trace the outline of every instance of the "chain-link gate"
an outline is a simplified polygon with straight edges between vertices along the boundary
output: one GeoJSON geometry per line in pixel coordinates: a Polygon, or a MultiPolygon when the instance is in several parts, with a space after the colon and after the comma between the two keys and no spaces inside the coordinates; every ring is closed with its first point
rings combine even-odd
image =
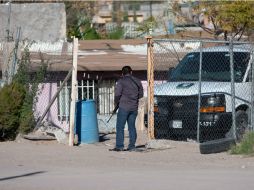
{"type": "MultiPolygon", "coordinates": [[[[148,63],[148,84],[152,90],[148,91],[148,99],[153,101],[148,103],[148,125],[149,131],[153,130],[155,139],[165,139],[182,140],[193,139],[199,142],[221,139],[227,137],[239,140],[246,130],[252,130],[253,112],[252,114],[253,94],[253,85],[252,81],[253,77],[253,44],[245,42],[222,41],[180,40],[166,39],[168,40],[148,40],[148,62],[150,61],[150,67],[148,63]]],[[[153,133],[149,133],[151,138],[153,138],[153,133]]]]}

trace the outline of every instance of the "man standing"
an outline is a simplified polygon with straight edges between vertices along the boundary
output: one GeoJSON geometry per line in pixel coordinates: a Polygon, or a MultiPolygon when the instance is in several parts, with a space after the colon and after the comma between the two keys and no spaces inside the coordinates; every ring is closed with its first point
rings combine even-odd
{"type": "Polygon", "coordinates": [[[116,133],[116,143],[115,148],[109,150],[114,151],[124,151],[124,129],[126,122],[127,121],[129,133],[129,144],[127,149],[125,150],[130,151],[136,150],[135,149],[135,145],[137,137],[135,123],[138,111],[138,107],[139,99],[143,97],[143,88],[140,80],[132,76],[132,70],[130,66],[124,66],[122,69],[122,76],[117,82],[115,90],[115,105],[119,105],[119,109],[117,114],[116,133]]]}

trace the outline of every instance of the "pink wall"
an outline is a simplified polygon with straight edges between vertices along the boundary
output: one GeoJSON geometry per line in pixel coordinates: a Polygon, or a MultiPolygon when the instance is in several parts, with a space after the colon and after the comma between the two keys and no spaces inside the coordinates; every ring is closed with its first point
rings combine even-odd
{"type": "MultiPolygon", "coordinates": [[[[50,101],[56,93],[57,91],[57,83],[44,83],[43,85],[41,84],[39,85],[40,93],[38,96],[38,100],[35,106],[35,116],[37,117],[42,115],[48,105],[50,101]]],[[[57,106],[57,99],[56,99],[51,107],[49,111],[45,117],[43,121],[47,121],[51,122],[55,125],[61,128],[65,131],[68,132],[69,130],[69,121],[68,123],[65,121],[59,121],[58,117],[57,106]]]]}

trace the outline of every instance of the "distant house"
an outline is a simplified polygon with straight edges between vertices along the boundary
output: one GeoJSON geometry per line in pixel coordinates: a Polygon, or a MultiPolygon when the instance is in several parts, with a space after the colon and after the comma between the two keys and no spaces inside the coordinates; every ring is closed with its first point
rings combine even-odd
{"type": "Polygon", "coordinates": [[[117,26],[121,26],[124,31],[123,37],[126,39],[141,37],[147,36],[147,31],[142,31],[138,30],[141,23],[151,17],[155,17],[158,21],[164,23],[154,30],[154,35],[164,35],[167,33],[165,27],[168,23],[168,4],[167,0],[147,1],[118,1],[107,0],[103,1],[96,1],[96,11],[92,21],[93,25],[99,30],[109,33],[113,32],[117,26]]]}
{"type": "Polygon", "coordinates": [[[105,0],[103,1],[98,1],[97,4],[98,13],[95,15],[100,17],[105,23],[108,22],[115,22],[115,17],[114,13],[120,12],[122,16],[123,21],[126,22],[131,22],[135,21],[137,22],[141,22],[147,19],[152,16],[157,17],[161,17],[165,15],[165,10],[167,10],[167,0],[147,1],[119,1],[105,0]]]}

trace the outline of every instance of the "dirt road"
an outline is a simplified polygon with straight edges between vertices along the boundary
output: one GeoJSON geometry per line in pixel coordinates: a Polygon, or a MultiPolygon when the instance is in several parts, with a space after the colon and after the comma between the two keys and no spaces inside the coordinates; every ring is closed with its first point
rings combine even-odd
{"type": "Polygon", "coordinates": [[[170,148],[163,150],[153,150],[138,152],[111,152],[107,150],[114,145],[114,137],[110,136],[110,140],[95,144],[70,147],[58,143],[54,141],[47,142],[22,140],[0,143],[0,190],[87,190],[143,190],[164,190],[174,189],[179,190],[183,189],[194,190],[204,189],[209,190],[237,190],[254,189],[254,157],[233,156],[226,153],[203,155],[199,154],[198,144],[193,142],[180,142],[170,141],[170,148]]]}

